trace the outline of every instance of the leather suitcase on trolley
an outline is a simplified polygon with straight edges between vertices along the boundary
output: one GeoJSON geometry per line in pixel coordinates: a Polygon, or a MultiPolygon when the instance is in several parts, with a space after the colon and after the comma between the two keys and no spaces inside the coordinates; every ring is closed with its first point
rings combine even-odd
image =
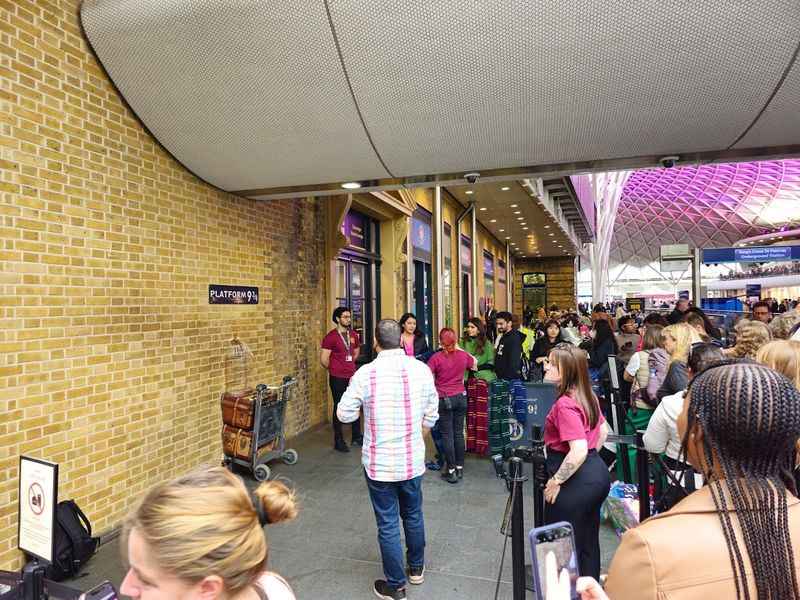
{"type": "MultiPolygon", "coordinates": [[[[251,460],[252,450],[252,444],[253,432],[238,428],[225,424],[222,431],[223,451],[228,456],[234,457],[247,460],[251,460]]],[[[259,449],[259,454],[273,450],[276,441],[274,438],[261,445],[259,449]]]]}
{"type": "MultiPolygon", "coordinates": [[[[256,396],[256,391],[249,390],[238,394],[225,393],[221,400],[221,406],[223,423],[232,427],[247,430],[253,430],[254,406],[253,406],[256,396]]],[[[266,393],[267,404],[276,401],[278,398],[276,390],[268,390],[266,393]]],[[[262,416],[262,425],[265,419],[262,416]]]]}

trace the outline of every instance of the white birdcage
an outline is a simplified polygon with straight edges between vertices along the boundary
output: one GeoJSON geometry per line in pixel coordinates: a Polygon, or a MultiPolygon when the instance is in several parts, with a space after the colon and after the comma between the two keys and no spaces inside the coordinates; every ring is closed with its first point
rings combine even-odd
{"type": "Polygon", "coordinates": [[[248,346],[235,335],[228,343],[225,356],[225,393],[233,395],[238,395],[250,389],[250,374],[251,364],[254,357],[248,346]]]}

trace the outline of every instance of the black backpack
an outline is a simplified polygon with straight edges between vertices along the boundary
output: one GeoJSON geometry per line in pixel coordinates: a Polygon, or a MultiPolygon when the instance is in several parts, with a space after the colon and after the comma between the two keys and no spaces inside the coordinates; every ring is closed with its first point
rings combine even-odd
{"type": "Polygon", "coordinates": [[[45,578],[55,581],[59,581],[74,576],[96,551],[99,543],[99,538],[93,537],[91,524],[85,515],[73,500],[60,501],[56,509],[55,551],[52,563],[46,567],[45,578]]]}

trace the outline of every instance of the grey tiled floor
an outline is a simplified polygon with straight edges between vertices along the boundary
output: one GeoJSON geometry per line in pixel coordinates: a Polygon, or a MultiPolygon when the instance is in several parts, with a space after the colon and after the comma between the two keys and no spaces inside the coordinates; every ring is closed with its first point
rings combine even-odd
{"type": "MultiPolygon", "coordinates": [[[[374,519],[360,465],[360,448],[346,455],[331,450],[329,427],[322,427],[295,438],[291,445],[298,450],[300,458],[295,466],[272,463],[273,474],[289,479],[297,488],[301,503],[300,517],[293,522],[266,527],[270,550],[270,568],[287,578],[299,599],[365,599],[373,597],[371,589],[373,580],[383,577],[374,519]]],[[[427,472],[423,486],[427,546],[425,584],[407,587],[409,599],[493,599],[504,537],[499,534],[499,525],[508,495],[502,482],[496,478],[488,460],[467,455],[463,482],[457,485],[446,484],[435,472],[427,472]]],[[[86,568],[86,575],[73,583],[84,590],[105,578],[118,585],[124,575],[117,542],[103,546],[86,568]]],[[[604,527],[601,532],[604,568],[617,546],[616,534],[604,527]]],[[[511,599],[510,542],[501,576],[500,598],[511,599]]],[[[532,525],[531,488],[526,484],[526,532],[532,525]]],[[[250,476],[243,473],[250,486],[257,484],[250,476]]]]}

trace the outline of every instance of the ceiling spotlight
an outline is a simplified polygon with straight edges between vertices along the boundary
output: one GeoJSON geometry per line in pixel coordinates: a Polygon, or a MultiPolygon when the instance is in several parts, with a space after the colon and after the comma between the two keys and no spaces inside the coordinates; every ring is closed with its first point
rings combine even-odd
{"type": "Polygon", "coordinates": [[[499,229],[499,232],[503,232],[506,230],[502,229],[499,229]]]}
{"type": "Polygon", "coordinates": [[[525,226],[526,224],[524,221],[520,223],[521,226],[525,226]]]}
{"type": "Polygon", "coordinates": [[[492,219],[491,218],[490,223],[494,223],[498,220],[495,219],[492,219]]]}
{"type": "Polygon", "coordinates": [[[486,207],[482,207],[478,210],[482,211],[486,211],[487,209],[486,207]]]}
{"type": "Polygon", "coordinates": [[[516,217],[517,220],[520,221],[524,220],[524,217],[516,217]]]}
{"type": "Polygon", "coordinates": [[[517,215],[521,214],[521,211],[514,211],[514,214],[517,215]]]}
{"type": "Polygon", "coordinates": [[[511,239],[510,236],[506,236],[505,238],[506,240],[510,240],[511,239]]]}
{"type": "Polygon", "coordinates": [[[550,232],[552,233],[547,234],[550,236],[554,236],[554,233],[550,232]]]}
{"type": "Polygon", "coordinates": [[[550,227],[550,225],[544,225],[545,230],[546,229],[549,229],[550,227]]]}
{"type": "Polygon", "coordinates": [[[472,190],[467,190],[466,189],[465,194],[470,195],[471,195],[475,192],[472,190]]]}
{"type": "Polygon", "coordinates": [[[516,204],[511,204],[510,207],[512,208],[516,208],[519,206],[516,204]]]}
{"type": "Polygon", "coordinates": [[[503,186],[502,188],[501,186],[501,191],[509,191],[510,189],[510,187],[508,186],[503,186]]]}
{"type": "Polygon", "coordinates": [[[341,187],[345,189],[357,189],[362,187],[361,183],[357,182],[348,182],[341,184],[341,187]]]}
{"type": "Polygon", "coordinates": [[[526,227],[521,228],[524,230],[528,230],[530,228],[526,227]]]}

